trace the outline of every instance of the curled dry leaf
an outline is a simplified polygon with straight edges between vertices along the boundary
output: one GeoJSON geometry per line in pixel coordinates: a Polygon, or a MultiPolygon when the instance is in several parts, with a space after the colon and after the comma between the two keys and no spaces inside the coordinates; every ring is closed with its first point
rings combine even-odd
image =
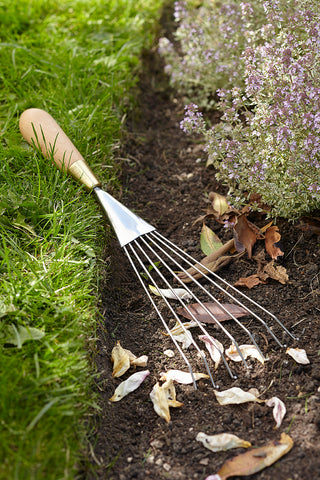
{"type": "Polygon", "coordinates": [[[280,441],[275,440],[262,447],[253,449],[228,460],[225,463],[216,475],[211,475],[205,479],[208,480],[225,480],[234,476],[248,476],[258,472],[271,465],[277,461],[280,458],[291,450],[293,446],[293,440],[287,434],[283,433],[281,435],[280,441]]]}
{"type": "Polygon", "coordinates": [[[195,279],[198,279],[207,274],[211,272],[214,272],[226,265],[232,260],[238,258],[243,254],[233,255],[225,255],[234,248],[234,240],[232,239],[225,244],[204,258],[198,263],[193,267],[191,267],[184,272],[178,272],[178,276],[181,281],[187,284],[191,282],[195,279]]]}
{"type": "Polygon", "coordinates": [[[119,401],[124,397],[138,388],[145,379],[150,373],[149,370],[145,370],[147,371],[143,371],[137,372],[132,375],[126,380],[119,384],[114,393],[113,396],[109,399],[111,402],[115,402],[119,401]]]}
{"type": "Polygon", "coordinates": [[[246,309],[237,305],[228,303],[222,304],[215,302],[208,302],[201,305],[198,303],[191,304],[184,308],[181,307],[177,309],[177,313],[187,318],[192,319],[194,316],[198,321],[206,323],[216,323],[212,317],[212,316],[219,322],[220,322],[232,319],[234,317],[239,318],[249,314],[246,309]]]}
{"type": "Polygon", "coordinates": [[[263,273],[267,274],[268,276],[269,277],[280,282],[281,284],[285,284],[289,279],[287,272],[285,268],[281,266],[274,266],[274,261],[272,261],[263,267],[263,273]]]}
{"type": "Polygon", "coordinates": [[[245,448],[251,447],[251,443],[240,438],[233,434],[224,433],[215,435],[208,435],[200,431],[197,435],[196,440],[201,442],[206,448],[214,452],[230,450],[231,449],[240,447],[245,448]]]}
{"type": "Polygon", "coordinates": [[[243,214],[236,218],[236,223],[234,227],[234,233],[235,247],[238,252],[243,252],[246,250],[250,259],[252,255],[252,249],[257,240],[264,238],[259,229],[253,224],[247,220],[246,216],[243,214]]]}
{"type": "Polygon", "coordinates": [[[116,345],[112,350],[111,356],[111,360],[113,363],[113,371],[112,376],[115,377],[119,377],[123,375],[130,367],[130,358],[127,350],[122,347],[119,340],[118,340],[116,345]]]}
{"type": "Polygon", "coordinates": [[[286,353],[292,357],[297,363],[307,365],[305,364],[310,364],[310,362],[304,349],[294,348],[287,348],[286,353]]]}
{"type": "MultiPolygon", "coordinates": [[[[193,338],[191,332],[188,330],[193,327],[198,326],[198,323],[194,321],[192,322],[186,322],[184,323],[177,321],[174,327],[170,330],[170,334],[174,337],[176,341],[182,343],[182,348],[184,349],[188,349],[189,347],[193,342],[193,338]]],[[[164,332],[164,335],[169,335],[169,334],[164,332]]]]}
{"type": "Polygon", "coordinates": [[[226,197],[216,192],[210,192],[209,195],[209,200],[211,201],[212,207],[212,208],[216,213],[219,218],[225,213],[228,211],[229,207],[226,197]]]}
{"type": "MultiPolygon", "coordinates": [[[[192,320],[189,322],[184,322],[177,321],[175,325],[170,331],[171,334],[174,335],[179,335],[184,332],[185,328],[187,330],[194,327],[198,327],[199,325],[200,324],[196,321],[192,320]]],[[[167,335],[169,334],[165,333],[163,334],[167,335]]]]}
{"type": "Polygon", "coordinates": [[[271,226],[266,230],[265,237],[265,244],[266,250],[271,257],[272,259],[276,260],[279,256],[283,256],[285,254],[277,244],[280,242],[281,238],[278,227],[276,226],[271,226]]]}
{"type": "MultiPolygon", "coordinates": [[[[162,372],[160,378],[161,381],[166,381],[170,379],[180,384],[189,384],[193,383],[193,379],[191,374],[190,372],[186,372],[179,370],[171,369],[166,372],[162,372]]],[[[195,372],[193,373],[194,379],[196,382],[200,379],[205,378],[203,379],[209,378],[209,375],[203,373],[195,372]]]]}
{"type": "MultiPolygon", "coordinates": [[[[245,344],[239,346],[239,350],[240,350],[245,360],[248,357],[256,358],[257,360],[263,364],[265,360],[259,351],[254,345],[249,345],[245,344]]],[[[236,362],[238,362],[242,361],[242,359],[235,345],[233,343],[226,351],[226,355],[232,360],[236,362]]]]}
{"type": "Polygon", "coordinates": [[[286,408],[284,403],[277,397],[273,397],[271,398],[265,402],[267,406],[272,407],[273,407],[273,416],[276,422],[276,426],[275,427],[276,429],[280,427],[282,423],[282,421],[286,413],[286,408]]]}
{"type": "Polygon", "coordinates": [[[157,382],[154,386],[150,394],[153,405],[155,411],[160,417],[165,419],[165,421],[169,423],[171,419],[169,407],[179,407],[183,406],[183,403],[176,401],[176,395],[175,388],[172,379],[168,379],[162,386],[157,382]]]}
{"type": "Polygon", "coordinates": [[[215,395],[219,404],[222,405],[235,404],[239,404],[253,401],[254,402],[262,402],[254,393],[250,392],[246,392],[240,388],[234,387],[227,390],[221,392],[216,390],[214,390],[215,395]]]}
{"type": "Polygon", "coordinates": [[[200,236],[200,244],[202,252],[206,255],[210,255],[210,254],[223,246],[223,245],[219,238],[218,237],[208,226],[203,223],[203,224],[200,236]]]}
{"type": "Polygon", "coordinates": [[[220,363],[224,349],[223,345],[220,342],[209,335],[201,335],[200,334],[199,339],[205,342],[206,347],[211,357],[215,364],[215,369],[217,369],[220,363]]]}
{"type": "Polygon", "coordinates": [[[242,277],[238,279],[234,285],[236,287],[245,287],[250,289],[259,284],[264,284],[265,282],[260,279],[258,275],[259,274],[254,274],[247,277],[242,277]]]}
{"type": "Polygon", "coordinates": [[[130,367],[132,365],[143,367],[147,367],[148,357],[144,355],[140,357],[136,357],[130,350],[124,349],[121,345],[119,340],[116,345],[113,349],[111,355],[111,360],[113,363],[113,370],[112,377],[119,377],[123,375],[130,367]]]}
{"type": "Polygon", "coordinates": [[[193,298],[191,294],[187,290],[180,288],[157,289],[157,288],[151,285],[149,285],[149,290],[150,288],[151,292],[158,296],[162,296],[166,298],[176,300],[180,298],[184,300],[190,300],[193,298]]]}
{"type": "Polygon", "coordinates": [[[136,366],[142,367],[146,367],[147,365],[148,360],[148,356],[147,355],[143,355],[141,356],[136,358],[130,359],[130,364],[136,366]]]}

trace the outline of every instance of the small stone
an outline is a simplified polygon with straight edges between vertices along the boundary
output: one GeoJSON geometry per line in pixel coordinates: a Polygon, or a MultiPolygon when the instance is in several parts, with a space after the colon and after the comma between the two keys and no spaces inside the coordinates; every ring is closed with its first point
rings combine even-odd
{"type": "Polygon", "coordinates": [[[150,444],[150,446],[157,449],[161,449],[163,447],[164,443],[163,441],[155,439],[156,440],[153,440],[150,444]]]}
{"type": "Polygon", "coordinates": [[[209,463],[209,458],[204,458],[200,460],[199,463],[204,466],[207,466],[209,463]]]}
{"type": "Polygon", "coordinates": [[[164,463],[163,465],[163,469],[168,472],[169,471],[171,470],[171,466],[167,463],[164,463]]]}
{"type": "Polygon", "coordinates": [[[163,352],[164,354],[165,355],[170,358],[173,358],[175,355],[174,351],[170,349],[168,349],[163,352]]]}
{"type": "Polygon", "coordinates": [[[146,460],[147,463],[149,464],[153,464],[155,460],[155,459],[154,455],[149,455],[146,460]]]}
{"type": "Polygon", "coordinates": [[[158,466],[162,466],[163,462],[162,458],[158,458],[155,462],[156,465],[158,466]]]}
{"type": "Polygon", "coordinates": [[[130,463],[132,462],[133,458],[134,457],[127,457],[127,462],[130,463]]]}

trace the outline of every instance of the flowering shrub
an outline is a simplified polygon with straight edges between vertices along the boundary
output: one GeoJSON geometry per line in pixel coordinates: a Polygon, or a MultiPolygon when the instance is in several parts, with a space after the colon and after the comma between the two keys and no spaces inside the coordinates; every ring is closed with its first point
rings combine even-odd
{"type": "Polygon", "coordinates": [[[170,77],[171,84],[199,104],[206,106],[213,103],[213,96],[218,88],[236,86],[244,86],[242,52],[246,46],[250,45],[257,31],[256,27],[264,18],[262,6],[258,2],[244,3],[237,0],[230,2],[215,2],[211,0],[203,0],[197,9],[193,0],[175,2],[174,16],[176,21],[179,25],[175,33],[175,38],[178,43],[178,48],[166,38],[161,38],[159,42],[159,51],[166,61],[165,70],[170,77]]]}
{"type": "Polygon", "coordinates": [[[206,126],[198,107],[194,104],[188,107],[181,126],[185,131],[201,133],[205,136],[209,164],[213,164],[219,171],[217,177],[229,186],[233,205],[240,206],[245,200],[245,193],[259,193],[262,202],[272,206],[271,215],[293,219],[320,206],[320,17],[316,0],[272,0],[260,1],[250,1],[249,7],[256,3],[262,3],[265,11],[265,23],[257,29],[255,35],[250,33],[251,45],[245,45],[241,58],[243,63],[242,82],[234,82],[232,87],[226,84],[218,93],[220,98],[219,107],[223,115],[220,123],[211,128],[206,126]]]}

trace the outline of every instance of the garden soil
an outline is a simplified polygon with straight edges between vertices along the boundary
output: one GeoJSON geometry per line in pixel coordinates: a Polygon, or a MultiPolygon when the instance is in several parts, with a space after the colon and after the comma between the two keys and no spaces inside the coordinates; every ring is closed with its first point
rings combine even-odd
{"type": "MultiPolygon", "coordinates": [[[[269,361],[263,365],[256,360],[249,360],[250,370],[241,364],[231,363],[238,379],[231,379],[223,365],[216,370],[211,366],[215,381],[221,391],[236,386],[246,390],[257,388],[263,400],[278,396],[285,404],[287,411],[281,426],[276,430],[271,408],[262,403],[248,403],[237,405],[219,405],[215,397],[214,388],[209,380],[199,380],[197,391],[190,385],[176,385],[177,400],[184,404],[181,408],[170,409],[172,420],[168,423],[155,413],[149,395],[161,372],[171,369],[188,370],[178,352],[172,359],[163,354],[165,350],[174,348],[135,275],[115,239],[109,240],[105,257],[107,274],[100,291],[103,321],[98,332],[96,364],[98,374],[96,380],[100,410],[93,419],[91,469],[86,478],[118,480],[179,480],[204,479],[209,475],[218,472],[225,461],[245,451],[241,448],[214,454],[195,439],[199,431],[209,434],[233,433],[259,447],[280,438],[282,432],[288,433],[295,443],[292,450],[274,464],[247,478],[263,480],[320,479],[320,348],[319,344],[320,282],[320,236],[301,226],[300,220],[293,224],[278,218],[282,249],[286,253],[279,264],[286,268],[289,279],[285,284],[270,279],[265,283],[243,291],[277,316],[300,339],[297,343],[280,334],[281,341],[306,350],[310,365],[297,364],[263,329],[253,331],[269,361]],[[111,351],[118,340],[136,355],[147,355],[150,374],[140,387],[117,403],[109,401],[117,385],[137,370],[131,368],[120,380],[112,377],[111,351]]],[[[184,134],[179,125],[184,113],[183,101],[169,86],[155,48],[144,55],[144,70],[139,84],[140,98],[136,113],[126,123],[127,132],[119,152],[122,164],[122,194],[116,194],[121,201],[154,226],[163,234],[199,260],[204,256],[200,248],[201,222],[195,222],[207,209],[206,199],[209,191],[226,192],[215,180],[214,171],[206,166],[206,158],[200,138],[193,139],[184,134]]],[[[256,260],[243,256],[219,271],[220,275],[232,284],[240,278],[257,272],[256,260]]],[[[233,234],[210,218],[207,223],[225,243],[233,234]]],[[[250,214],[249,219],[261,228],[268,222],[263,214],[250,214]]],[[[192,346],[190,353],[195,370],[206,372],[192,346]]],[[[258,240],[253,254],[264,248],[263,242],[258,240]]],[[[239,331],[238,343],[250,343],[239,331]]],[[[208,332],[217,333],[213,326],[208,326],[208,332]]],[[[242,322],[251,329],[250,319],[242,322]]],[[[231,321],[224,324],[231,329],[231,321]]]]}

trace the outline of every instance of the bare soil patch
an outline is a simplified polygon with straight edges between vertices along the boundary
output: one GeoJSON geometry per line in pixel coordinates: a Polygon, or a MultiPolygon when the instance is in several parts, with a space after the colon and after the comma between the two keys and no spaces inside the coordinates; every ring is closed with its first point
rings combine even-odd
{"type": "MultiPolygon", "coordinates": [[[[297,365],[272,339],[261,336],[259,341],[270,360],[263,365],[253,360],[249,371],[239,364],[233,366],[239,378],[232,380],[224,367],[220,367],[214,375],[221,390],[237,386],[247,390],[253,387],[264,393],[263,398],[279,397],[287,406],[287,414],[279,430],[275,430],[272,409],[262,404],[249,403],[240,405],[220,406],[216,401],[211,383],[207,380],[199,381],[197,391],[192,386],[176,385],[177,399],[184,403],[183,407],[171,410],[171,422],[167,423],[154,412],[149,395],[161,372],[173,368],[187,369],[178,354],[171,360],[162,353],[173,346],[169,338],[163,335],[163,328],[116,241],[112,241],[105,256],[110,272],[101,290],[104,323],[100,328],[96,364],[100,374],[97,380],[101,410],[94,420],[92,472],[90,478],[117,480],[204,479],[210,474],[216,473],[227,459],[245,450],[241,449],[213,454],[195,439],[199,431],[210,434],[226,432],[237,434],[257,447],[280,437],[281,432],[288,432],[294,441],[294,448],[274,465],[249,478],[263,480],[315,479],[320,477],[319,439],[320,373],[319,338],[320,248],[319,237],[303,231],[283,219],[277,222],[282,238],[282,246],[285,252],[282,262],[289,275],[289,283],[282,285],[274,281],[255,287],[246,293],[275,314],[300,339],[299,343],[289,342],[291,346],[306,349],[311,365],[297,365]],[[117,340],[137,355],[148,354],[150,375],[140,388],[117,403],[108,402],[120,380],[112,378],[111,351],[117,340]]],[[[122,184],[126,193],[122,195],[121,201],[158,229],[165,236],[198,258],[202,258],[199,241],[201,224],[192,225],[206,206],[204,198],[209,191],[225,192],[216,182],[213,170],[206,168],[206,160],[200,146],[182,132],[178,124],[183,117],[183,103],[169,87],[156,51],[145,53],[145,70],[140,82],[140,102],[138,114],[128,121],[128,135],[123,145],[121,155],[124,159],[122,184]]],[[[245,256],[218,272],[230,283],[256,272],[256,264],[245,256]]],[[[224,242],[232,235],[216,223],[209,224],[224,242]]],[[[250,219],[260,227],[267,222],[261,215],[251,215],[250,219]]],[[[123,378],[127,377],[135,370],[130,370],[123,378]]]]}

